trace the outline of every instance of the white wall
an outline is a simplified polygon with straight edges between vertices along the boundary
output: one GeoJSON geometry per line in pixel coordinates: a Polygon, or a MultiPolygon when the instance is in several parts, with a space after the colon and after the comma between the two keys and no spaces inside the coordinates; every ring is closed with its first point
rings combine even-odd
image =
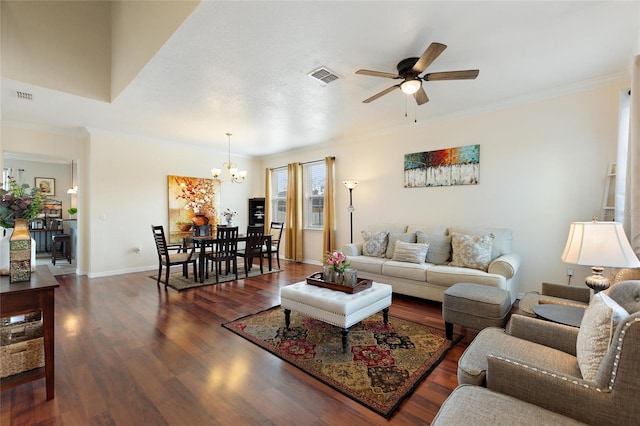
{"type": "MultiPolygon", "coordinates": [[[[157,256],[150,225],[163,225],[168,228],[168,206],[167,175],[177,175],[208,178],[212,167],[221,167],[227,156],[227,152],[219,152],[196,146],[183,145],[170,142],[121,136],[90,129],[91,136],[88,154],[88,170],[87,179],[90,189],[88,215],[90,241],[88,270],[91,277],[153,269],[157,269],[157,256]],[[141,254],[135,254],[135,247],[141,247],[141,254]]],[[[226,182],[221,185],[221,210],[229,208],[238,212],[237,221],[240,229],[247,227],[248,199],[262,192],[263,173],[257,169],[257,161],[246,158],[237,158],[232,155],[232,161],[248,171],[248,178],[244,184],[235,184],[226,182]]]]}
{"type": "MultiPolygon", "coordinates": [[[[359,180],[360,184],[354,191],[354,242],[362,241],[359,233],[363,226],[376,222],[393,222],[435,225],[473,225],[511,228],[514,232],[513,250],[521,255],[523,261],[519,276],[520,292],[539,290],[542,281],[567,283],[567,265],[560,261],[570,222],[590,220],[593,215],[599,215],[607,165],[615,159],[618,94],[623,85],[613,85],[564,96],[553,99],[440,122],[409,124],[388,131],[348,140],[332,141],[326,145],[264,158],[264,167],[278,167],[294,161],[318,160],[328,155],[336,155],[336,181],[359,180]],[[467,145],[480,143],[480,180],[478,185],[428,188],[403,188],[403,154],[467,145]]],[[[340,247],[349,241],[348,190],[341,185],[336,190],[337,240],[340,247]]],[[[319,234],[308,231],[304,235],[304,259],[321,260],[323,255],[319,234]]],[[[572,284],[583,285],[588,268],[576,266],[572,284]]]]}

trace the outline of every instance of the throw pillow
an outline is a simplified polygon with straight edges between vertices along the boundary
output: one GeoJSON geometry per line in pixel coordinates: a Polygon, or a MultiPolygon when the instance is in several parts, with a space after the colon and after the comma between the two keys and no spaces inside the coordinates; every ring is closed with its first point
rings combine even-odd
{"type": "Polygon", "coordinates": [[[478,269],[486,272],[491,261],[492,242],[493,238],[491,235],[477,236],[454,233],[452,235],[452,259],[450,266],[464,267],[469,268],[478,269]]]}
{"type": "Polygon", "coordinates": [[[628,316],[628,313],[606,294],[601,292],[594,295],[589,305],[586,309],[581,324],[576,343],[576,351],[578,363],[583,379],[590,381],[594,380],[600,365],[611,343],[612,337],[618,324],[628,316]]]}
{"type": "Polygon", "coordinates": [[[388,232],[384,231],[380,232],[374,232],[362,231],[363,241],[363,255],[367,256],[378,257],[384,257],[386,251],[388,240],[388,232]]]}
{"type": "Polygon", "coordinates": [[[388,242],[385,257],[388,258],[392,258],[394,255],[396,241],[401,241],[411,243],[416,243],[416,233],[400,233],[390,232],[388,236],[388,242]]]}
{"type": "Polygon", "coordinates": [[[414,263],[419,264],[423,264],[425,263],[429,247],[427,244],[411,243],[400,241],[395,242],[395,248],[392,260],[397,261],[414,263]]]}
{"type": "Polygon", "coordinates": [[[448,262],[451,256],[451,236],[426,234],[428,233],[420,231],[416,231],[417,243],[429,244],[429,249],[427,253],[426,262],[440,265],[445,264],[448,262]]]}

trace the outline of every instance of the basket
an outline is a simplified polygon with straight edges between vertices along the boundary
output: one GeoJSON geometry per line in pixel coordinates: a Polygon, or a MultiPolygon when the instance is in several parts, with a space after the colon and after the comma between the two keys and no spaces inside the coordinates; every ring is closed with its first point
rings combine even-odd
{"type": "Polygon", "coordinates": [[[0,327],[0,346],[5,346],[41,337],[44,335],[43,328],[43,324],[41,320],[26,322],[20,322],[0,327]]]}
{"type": "Polygon", "coordinates": [[[367,279],[358,279],[357,285],[353,287],[323,281],[323,272],[317,272],[307,277],[307,283],[313,285],[330,289],[335,291],[339,291],[352,294],[362,291],[371,287],[374,281],[367,279]]]}
{"type": "Polygon", "coordinates": [[[0,377],[2,378],[14,375],[23,372],[45,366],[44,357],[44,339],[41,337],[25,341],[0,347],[0,377]]]}

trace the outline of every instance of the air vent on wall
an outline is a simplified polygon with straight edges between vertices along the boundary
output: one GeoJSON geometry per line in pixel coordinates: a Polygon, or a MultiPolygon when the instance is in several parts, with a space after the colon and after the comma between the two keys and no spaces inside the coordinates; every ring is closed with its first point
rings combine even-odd
{"type": "Polygon", "coordinates": [[[33,99],[33,95],[32,94],[27,92],[17,91],[17,97],[20,99],[31,101],[33,99]]]}
{"type": "Polygon", "coordinates": [[[340,78],[336,74],[324,67],[322,67],[308,74],[311,77],[320,81],[325,85],[330,83],[340,78]]]}

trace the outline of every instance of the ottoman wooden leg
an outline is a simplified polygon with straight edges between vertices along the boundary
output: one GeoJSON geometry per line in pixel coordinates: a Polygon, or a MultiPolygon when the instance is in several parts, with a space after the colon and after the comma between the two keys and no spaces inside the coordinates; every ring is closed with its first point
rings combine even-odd
{"type": "Polygon", "coordinates": [[[383,312],[383,321],[386,326],[388,323],[388,318],[389,308],[387,307],[388,308],[384,308],[382,312],[383,312]]]}
{"type": "Polygon", "coordinates": [[[453,330],[453,323],[445,322],[445,331],[446,339],[448,340],[452,340],[453,330]]]}
{"type": "Polygon", "coordinates": [[[342,336],[342,347],[343,353],[346,353],[347,345],[348,338],[349,328],[343,328],[341,332],[342,336]]]}
{"type": "Polygon", "coordinates": [[[290,327],[290,316],[291,310],[288,309],[284,309],[285,319],[285,326],[288,331],[290,327]]]}

